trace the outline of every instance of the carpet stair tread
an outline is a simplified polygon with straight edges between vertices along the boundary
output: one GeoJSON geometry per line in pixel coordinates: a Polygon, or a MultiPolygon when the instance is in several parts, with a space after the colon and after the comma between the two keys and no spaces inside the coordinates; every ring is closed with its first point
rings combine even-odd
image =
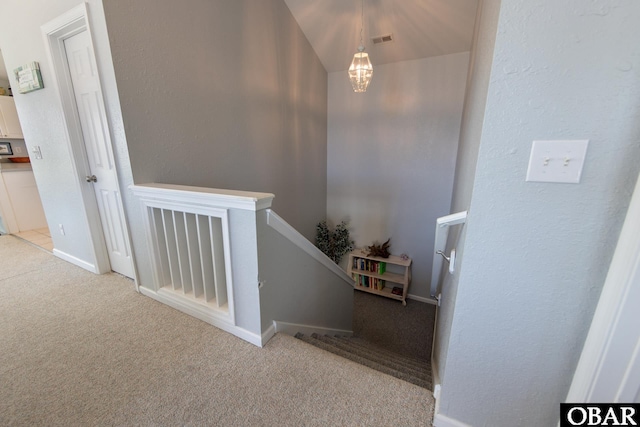
{"type": "Polygon", "coordinates": [[[367,348],[352,344],[350,339],[342,337],[342,338],[312,334],[313,338],[317,339],[359,356],[380,364],[405,373],[413,375],[418,378],[428,381],[432,379],[427,365],[408,365],[397,360],[395,356],[391,356],[386,353],[379,351],[375,349],[367,348]]]}
{"type": "Polygon", "coordinates": [[[430,361],[414,358],[396,353],[390,350],[385,349],[365,341],[360,338],[351,337],[346,340],[350,346],[361,348],[364,351],[370,351],[380,355],[393,359],[394,361],[419,370],[423,369],[426,365],[430,365],[430,361]]]}
{"type": "MultiPolygon", "coordinates": [[[[348,340],[347,338],[341,338],[337,339],[333,337],[320,336],[315,334],[309,336],[298,333],[295,337],[314,346],[370,368],[424,388],[431,389],[432,385],[431,377],[428,373],[430,369],[428,365],[425,365],[427,374],[421,373],[420,375],[416,375],[415,369],[408,369],[399,365],[392,367],[374,360],[369,359],[364,352],[352,352],[353,348],[350,348],[343,343],[339,347],[335,341],[348,340]]],[[[377,355],[378,359],[381,356],[377,355]]]]}

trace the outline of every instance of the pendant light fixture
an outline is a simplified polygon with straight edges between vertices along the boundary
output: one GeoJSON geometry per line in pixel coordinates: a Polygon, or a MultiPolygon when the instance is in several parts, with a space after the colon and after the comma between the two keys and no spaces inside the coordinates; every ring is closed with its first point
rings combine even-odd
{"type": "Polygon", "coordinates": [[[367,88],[371,81],[373,73],[373,68],[371,62],[370,62],[368,53],[364,53],[365,47],[363,41],[364,9],[364,0],[362,0],[361,9],[361,19],[360,40],[360,44],[358,48],[358,52],[354,54],[354,56],[348,71],[349,76],[354,92],[359,93],[366,92],[367,88]]]}

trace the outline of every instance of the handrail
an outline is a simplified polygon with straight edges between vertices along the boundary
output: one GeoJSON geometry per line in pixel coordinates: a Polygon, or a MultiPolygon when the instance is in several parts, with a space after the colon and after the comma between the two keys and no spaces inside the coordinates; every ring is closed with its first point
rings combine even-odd
{"type": "Polygon", "coordinates": [[[446,248],[449,230],[451,226],[465,223],[467,216],[467,211],[460,212],[441,217],[437,219],[436,223],[433,260],[431,286],[431,296],[436,297],[438,290],[438,286],[442,267],[445,257],[444,252],[446,248]]]}
{"type": "Polygon", "coordinates": [[[270,209],[267,209],[267,224],[282,235],[323,265],[337,275],[351,286],[354,286],[354,281],[350,276],[307,239],[290,225],[283,219],[270,209]]]}
{"type": "Polygon", "coordinates": [[[170,194],[171,199],[177,202],[192,204],[204,204],[209,206],[220,205],[230,208],[242,209],[254,211],[271,207],[272,200],[275,196],[270,193],[251,192],[190,186],[156,183],[135,184],[129,187],[136,195],[150,200],[158,198],[166,200],[170,194]]]}

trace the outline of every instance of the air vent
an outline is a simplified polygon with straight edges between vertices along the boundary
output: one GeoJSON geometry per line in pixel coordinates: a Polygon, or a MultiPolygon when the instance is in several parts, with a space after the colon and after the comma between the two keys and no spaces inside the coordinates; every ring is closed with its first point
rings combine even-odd
{"type": "Polygon", "coordinates": [[[386,34],[388,35],[377,36],[372,38],[372,41],[374,45],[392,42],[393,40],[393,34],[386,34]]]}

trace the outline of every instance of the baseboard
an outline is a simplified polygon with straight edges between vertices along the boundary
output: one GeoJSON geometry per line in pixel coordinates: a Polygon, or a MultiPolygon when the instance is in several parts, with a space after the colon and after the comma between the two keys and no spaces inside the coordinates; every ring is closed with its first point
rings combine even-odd
{"type": "Polygon", "coordinates": [[[261,338],[261,347],[265,345],[276,333],[276,327],[275,323],[272,323],[267,329],[266,331],[262,333],[261,338]]]}
{"type": "Polygon", "coordinates": [[[167,294],[157,292],[144,287],[139,287],[140,293],[184,313],[201,320],[209,324],[259,347],[263,347],[263,337],[247,330],[234,325],[227,320],[221,317],[215,317],[212,313],[187,304],[167,294]]]}
{"type": "Polygon", "coordinates": [[[274,321],[275,332],[288,334],[289,335],[294,335],[299,332],[308,335],[315,333],[322,335],[329,335],[352,336],[354,331],[348,330],[336,329],[291,323],[279,321],[274,321]]]}
{"type": "Polygon", "coordinates": [[[433,352],[432,350],[431,361],[431,366],[432,374],[434,389],[434,397],[438,402],[441,386],[441,380],[439,375],[438,364],[436,360],[433,356],[434,356],[433,352]]]}
{"type": "Polygon", "coordinates": [[[437,414],[434,416],[433,425],[435,427],[472,427],[472,426],[459,421],[455,419],[450,418],[441,414],[437,414]]]}
{"type": "Polygon", "coordinates": [[[431,366],[433,386],[434,408],[434,415],[439,413],[440,404],[441,400],[440,399],[442,386],[441,385],[441,380],[439,374],[438,365],[434,357],[432,351],[431,362],[431,366]]]}
{"type": "Polygon", "coordinates": [[[96,266],[92,264],[73,256],[54,248],[53,251],[53,255],[63,260],[80,267],[91,272],[96,274],[100,274],[100,273],[96,266]]]}
{"type": "Polygon", "coordinates": [[[407,294],[407,299],[409,299],[417,301],[434,305],[437,305],[437,300],[425,297],[423,297],[411,294],[407,294]]]}

